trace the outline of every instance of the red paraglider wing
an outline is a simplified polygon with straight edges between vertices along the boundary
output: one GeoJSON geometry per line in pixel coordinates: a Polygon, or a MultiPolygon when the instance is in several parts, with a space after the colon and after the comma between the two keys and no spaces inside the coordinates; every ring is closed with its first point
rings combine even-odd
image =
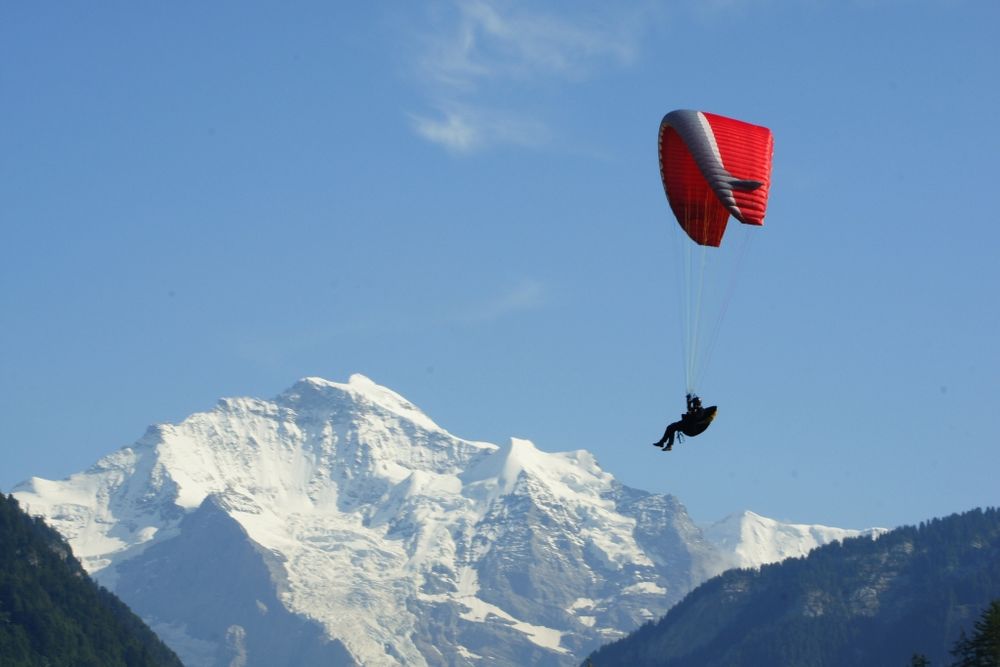
{"type": "Polygon", "coordinates": [[[661,127],[660,140],[660,155],[661,175],[668,201],[680,225],[692,240],[701,245],[719,247],[730,213],[714,193],[710,185],[703,175],[683,140],[673,127],[661,127]]]}
{"type": "Polygon", "coordinates": [[[692,240],[702,245],[720,246],[729,214],[746,224],[763,225],[769,189],[773,148],[773,137],[769,129],[717,115],[687,110],[669,112],[661,123],[659,135],[659,156],[661,176],[668,200],[679,223],[692,240]]]}
{"type": "Polygon", "coordinates": [[[737,183],[732,189],[732,196],[736,203],[736,211],[732,211],[734,216],[744,224],[762,225],[766,210],[771,177],[773,146],[773,135],[768,128],[708,113],[703,113],[712,129],[725,169],[739,180],[761,184],[750,189],[737,183]]]}

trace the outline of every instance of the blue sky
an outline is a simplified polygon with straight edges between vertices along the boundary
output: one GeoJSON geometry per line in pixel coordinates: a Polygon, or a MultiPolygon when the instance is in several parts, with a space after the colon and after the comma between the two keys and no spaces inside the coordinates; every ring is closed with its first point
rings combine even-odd
{"type": "Polygon", "coordinates": [[[523,436],[548,451],[584,448],[629,486],[676,494],[699,521],[746,509],[781,519],[852,527],[897,525],[1000,502],[1000,369],[995,157],[1000,151],[1000,4],[987,1],[682,0],[654,3],[529,3],[486,1],[415,3],[2,3],[0,16],[0,489],[33,475],[60,478],[139,438],[147,426],[211,408],[219,396],[273,396],[307,374],[342,381],[357,371],[405,395],[456,436],[499,442],[523,436]],[[703,109],[769,126],[777,142],[767,225],[755,235],[701,392],[721,413],[708,433],[661,455],[649,445],[682,409],[684,385],[677,320],[674,223],[659,182],[654,142],[660,118],[675,107],[703,109]]]}

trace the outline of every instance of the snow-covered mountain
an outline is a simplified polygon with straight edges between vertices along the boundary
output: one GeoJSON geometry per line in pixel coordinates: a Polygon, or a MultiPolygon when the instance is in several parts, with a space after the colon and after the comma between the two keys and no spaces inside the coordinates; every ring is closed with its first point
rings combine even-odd
{"type": "Polygon", "coordinates": [[[860,531],[817,525],[789,524],[758,515],[749,510],[730,516],[705,528],[704,536],[719,549],[719,553],[727,560],[725,569],[742,568],[758,568],[763,565],[791,558],[803,557],[818,546],[856,536],[865,535],[873,538],[885,533],[886,529],[874,528],[860,531]]]}
{"type": "Polygon", "coordinates": [[[659,616],[699,582],[732,566],[758,566],[860,531],[785,525],[748,513],[701,532],[676,498],[627,488],[602,470],[588,451],[547,453],[518,438],[502,446],[458,438],[440,427],[405,398],[357,374],[346,385],[307,377],[273,400],[223,399],[213,410],[193,415],[177,425],[155,425],[136,443],[104,457],[90,469],[59,482],[33,478],[14,489],[18,502],[64,534],[88,571],[144,617],[190,667],[225,665],[438,665],[501,664],[570,665],[597,646],[659,616]]]}

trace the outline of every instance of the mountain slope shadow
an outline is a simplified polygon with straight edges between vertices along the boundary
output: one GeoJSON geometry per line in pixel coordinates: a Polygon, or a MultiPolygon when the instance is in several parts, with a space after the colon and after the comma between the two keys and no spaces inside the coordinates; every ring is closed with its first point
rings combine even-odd
{"type": "MultiPolygon", "coordinates": [[[[188,667],[272,667],[314,664],[337,666],[356,664],[340,641],[328,639],[321,625],[288,612],[277,596],[275,581],[267,562],[272,557],[251,539],[243,528],[225,512],[215,497],[210,496],[181,522],[178,535],[151,548],[117,566],[116,593],[141,615],[180,656],[188,667]]],[[[281,572],[281,563],[272,563],[273,569],[281,572]]]]}

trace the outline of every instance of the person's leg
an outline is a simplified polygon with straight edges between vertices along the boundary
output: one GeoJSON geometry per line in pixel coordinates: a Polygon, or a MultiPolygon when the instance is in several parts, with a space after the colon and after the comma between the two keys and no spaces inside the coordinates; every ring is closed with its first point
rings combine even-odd
{"type": "Polygon", "coordinates": [[[672,447],[677,428],[676,423],[668,425],[661,439],[653,444],[658,447],[668,450],[672,447]]]}

